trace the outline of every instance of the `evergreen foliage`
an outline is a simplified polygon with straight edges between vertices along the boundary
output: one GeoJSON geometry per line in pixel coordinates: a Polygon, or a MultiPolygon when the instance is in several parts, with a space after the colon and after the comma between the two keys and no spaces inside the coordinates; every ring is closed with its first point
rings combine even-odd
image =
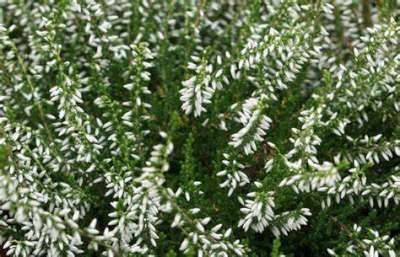
{"type": "Polygon", "coordinates": [[[400,226],[400,49],[400,2],[395,0],[365,1],[341,0],[17,0],[0,0],[0,251],[16,257],[169,256],[223,257],[228,256],[340,256],[391,257],[400,256],[399,236],[400,226]]]}

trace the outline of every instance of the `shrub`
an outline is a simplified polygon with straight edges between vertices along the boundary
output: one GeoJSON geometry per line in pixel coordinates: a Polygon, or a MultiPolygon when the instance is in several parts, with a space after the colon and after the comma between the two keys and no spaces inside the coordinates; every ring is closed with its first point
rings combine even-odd
{"type": "Polygon", "coordinates": [[[0,181],[0,242],[9,256],[240,256],[399,256],[396,249],[399,228],[400,164],[400,33],[398,1],[296,0],[213,1],[201,0],[39,0],[2,0],[0,4],[0,181]]]}

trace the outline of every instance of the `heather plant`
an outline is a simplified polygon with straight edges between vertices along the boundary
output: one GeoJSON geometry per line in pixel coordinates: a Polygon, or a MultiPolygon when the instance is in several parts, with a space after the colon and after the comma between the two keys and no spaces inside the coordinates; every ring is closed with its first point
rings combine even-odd
{"type": "Polygon", "coordinates": [[[334,0],[0,0],[0,255],[21,257],[36,256],[58,257],[177,256],[217,257],[234,256],[338,256],[399,257],[400,196],[400,2],[393,0],[370,1],[334,0]]]}

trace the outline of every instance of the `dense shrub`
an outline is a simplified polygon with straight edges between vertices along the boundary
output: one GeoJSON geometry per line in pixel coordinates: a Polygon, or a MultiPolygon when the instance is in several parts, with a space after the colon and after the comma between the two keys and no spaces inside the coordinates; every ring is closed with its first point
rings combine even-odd
{"type": "Polygon", "coordinates": [[[342,256],[391,257],[398,256],[400,182],[400,33],[398,1],[304,0],[27,0],[1,0],[0,5],[0,154],[0,243],[9,256],[217,256],[342,256]]]}

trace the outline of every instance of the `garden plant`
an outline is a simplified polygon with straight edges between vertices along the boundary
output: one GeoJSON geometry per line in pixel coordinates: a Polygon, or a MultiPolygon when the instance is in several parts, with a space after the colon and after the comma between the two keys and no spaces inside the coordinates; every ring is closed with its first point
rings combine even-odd
{"type": "Polygon", "coordinates": [[[319,257],[323,256],[364,257],[400,257],[400,49],[400,1],[392,0],[0,0],[0,255],[20,257],[97,257],[176,256],[209,257],[247,256],[252,257],[319,257]]]}

